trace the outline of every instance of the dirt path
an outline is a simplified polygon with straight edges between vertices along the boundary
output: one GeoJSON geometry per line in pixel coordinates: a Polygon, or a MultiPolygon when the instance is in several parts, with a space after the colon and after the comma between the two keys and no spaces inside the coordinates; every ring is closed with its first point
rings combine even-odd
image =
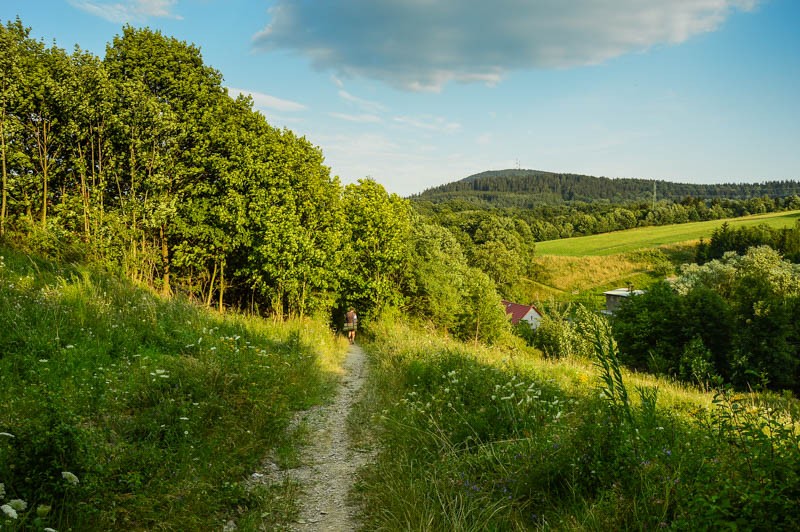
{"type": "Polygon", "coordinates": [[[356,470],[371,459],[371,453],[353,449],[347,432],[347,419],[353,404],[357,399],[366,376],[367,367],[364,353],[358,345],[352,345],[343,366],[345,372],[335,399],[331,404],[317,407],[299,414],[296,423],[305,422],[309,432],[308,437],[309,445],[302,450],[298,468],[272,472],[273,480],[292,480],[301,484],[304,494],[300,501],[301,512],[296,522],[291,525],[290,531],[350,531],[358,528],[354,518],[356,509],[348,505],[347,496],[353,485],[356,470]]]}

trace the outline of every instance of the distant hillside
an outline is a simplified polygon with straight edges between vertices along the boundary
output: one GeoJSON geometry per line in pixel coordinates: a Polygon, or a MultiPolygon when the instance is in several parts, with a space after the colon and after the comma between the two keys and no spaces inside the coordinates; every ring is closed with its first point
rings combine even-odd
{"type": "Polygon", "coordinates": [[[479,173],[455,182],[429,189],[411,198],[439,203],[462,200],[482,206],[529,208],[538,205],[576,201],[593,202],[602,201],[614,203],[637,201],[653,201],[654,183],[657,199],[679,201],[689,196],[706,199],[746,199],[765,196],[774,197],[783,197],[800,194],[800,182],[793,180],[751,183],[699,184],[675,183],[642,179],[612,178],[529,170],[506,169],[479,173]]]}

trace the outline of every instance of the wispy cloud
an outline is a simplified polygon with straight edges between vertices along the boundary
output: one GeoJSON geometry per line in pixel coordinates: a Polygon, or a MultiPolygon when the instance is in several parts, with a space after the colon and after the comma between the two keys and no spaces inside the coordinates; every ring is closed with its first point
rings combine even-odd
{"type": "Polygon", "coordinates": [[[377,79],[407,90],[438,90],[449,81],[496,83],[510,70],[534,68],[559,68],[595,64],[626,53],[642,51],[659,44],[679,44],[698,34],[717,30],[735,10],[753,10],[763,0],[668,0],[645,2],[638,0],[543,0],[531,1],[509,0],[439,0],[435,2],[400,0],[339,0],[335,2],[299,2],[292,0],[277,0],[269,12],[270,20],[264,29],[254,36],[255,48],[266,51],[281,49],[295,50],[310,58],[316,68],[331,70],[338,76],[356,76],[377,79]]]}
{"type": "Polygon", "coordinates": [[[268,109],[286,112],[295,112],[307,110],[307,106],[303,104],[292,101],[279,98],[266,94],[250,90],[231,87],[228,87],[228,92],[234,99],[241,94],[248,95],[253,99],[254,107],[262,109],[268,109]]]}
{"type": "Polygon", "coordinates": [[[340,98],[350,103],[367,112],[371,112],[375,113],[379,112],[383,112],[387,110],[385,106],[381,103],[368,100],[357,97],[342,89],[338,93],[340,98]]]}
{"type": "Polygon", "coordinates": [[[364,114],[354,115],[336,112],[332,112],[327,114],[334,118],[335,118],[351,122],[360,123],[378,123],[382,121],[382,120],[379,116],[370,114],[364,114]]]}
{"type": "Polygon", "coordinates": [[[413,127],[418,129],[443,133],[452,133],[461,129],[461,125],[455,122],[451,122],[441,117],[424,115],[415,117],[407,116],[399,116],[394,118],[394,121],[399,124],[413,127]]]}
{"type": "Polygon", "coordinates": [[[143,22],[150,18],[168,18],[182,20],[181,16],[173,12],[173,8],[178,4],[177,0],[135,0],[112,2],[96,1],[68,0],[71,6],[114,23],[143,22]]]}

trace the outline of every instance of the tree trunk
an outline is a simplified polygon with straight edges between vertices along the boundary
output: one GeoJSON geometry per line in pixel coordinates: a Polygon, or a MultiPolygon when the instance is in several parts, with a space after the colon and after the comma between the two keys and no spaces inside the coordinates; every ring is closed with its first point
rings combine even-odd
{"type": "Polygon", "coordinates": [[[206,300],[206,306],[211,309],[213,291],[214,285],[216,278],[218,264],[216,260],[214,262],[214,267],[208,289],[208,292],[206,300]]]}
{"type": "Polygon", "coordinates": [[[0,236],[5,235],[5,228],[7,208],[7,160],[6,153],[5,130],[5,121],[6,113],[4,107],[2,117],[0,117],[0,154],[2,158],[2,198],[0,208],[0,236]]]}
{"type": "Polygon", "coordinates": [[[84,156],[80,143],[79,142],[77,148],[79,157],[82,161],[79,169],[81,196],[82,200],[84,228],[84,241],[89,243],[90,237],[89,201],[89,196],[86,175],[84,156]]]}
{"type": "Polygon", "coordinates": [[[161,257],[163,270],[162,283],[163,281],[162,290],[163,295],[168,297],[172,295],[170,283],[170,267],[169,252],[164,223],[160,224],[161,257]]]}
{"type": "Polygon", "coordinates": [[[224,308],[223,301],[225,285],[224,275],[225,267],[225,259],[223,258],[221,262],[220,271],[219,299],[219,311],[220,313],[224,312],[224,308]]]}
{"type": "Polygon", "coordinates": [[[42,117],[41,132],[37,131],[37,145],[39,153],[40,165],[42,172],[43,195],[42,199],[41,216],[41,220],[42,228],[46,228],[47,221],[47,217],[49,174],[49,132],[48,121],[42,117]]]}

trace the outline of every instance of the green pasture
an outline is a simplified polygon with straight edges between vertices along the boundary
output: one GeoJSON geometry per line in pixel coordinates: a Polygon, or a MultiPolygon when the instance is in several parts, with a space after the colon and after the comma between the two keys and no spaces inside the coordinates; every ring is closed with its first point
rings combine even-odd
{"type": "Polygon", "coordinates": [[[800,211],[793,211],[744,217],[664,226],[646,227],[595,235],[540,242],[536,244],[537,255],[578,256],[604,256],[629,252],[635,250],[710,238],[713,230],[727,222],[732,227],[750,226],[766,224],[772,227],[792,227],[800,218],[800,211]]]}

